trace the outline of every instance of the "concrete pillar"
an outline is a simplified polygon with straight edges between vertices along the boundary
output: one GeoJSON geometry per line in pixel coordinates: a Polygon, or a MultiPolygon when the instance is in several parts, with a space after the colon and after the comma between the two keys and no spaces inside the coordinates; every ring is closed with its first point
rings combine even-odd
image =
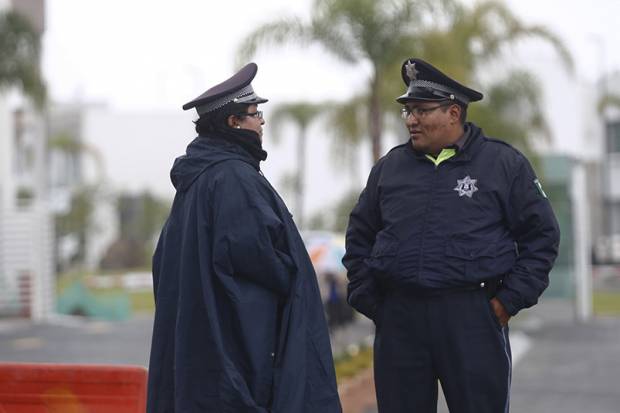
{"type": "Polygon", "coordinates": [[[579,160],[574,160],[572,170],[571,198],[573,207],[574,237],[575,286],[576,290],[575,299],[576,299],[575,314],[577,321],[586,322],[590,320],[593,314],[592,291],[591,241],[590,234],[590,224],[589,219],[590,215],[589,202],[587,198],[587,191],[586,168],[584,162],[579,160]]]}

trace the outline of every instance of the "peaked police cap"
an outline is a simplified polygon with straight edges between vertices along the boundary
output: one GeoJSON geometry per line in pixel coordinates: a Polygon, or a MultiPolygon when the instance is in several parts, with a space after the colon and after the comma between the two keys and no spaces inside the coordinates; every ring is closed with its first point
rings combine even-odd
{"type": "Polygon", "coordinates": [[[195,107],[199,115],[208,113],[220,108],[229,103],[260,104],[269,101],[255,94],[251,84],[257,72],[258,68],[255,63],[249,63],[242,68],[230,78],[212,87],[199,96],[183,105],[183,110],[187,110],[195,107]]]}
{"type": "Polygon", "coordinates": [[[480,101],[483,97],[482,93],[467,87],[454,80],[430,64],[419,58],[409,58],[403,63],[401,69],[401,75],[404,82],[408,88],[406,93],[396,99],[399,103],[404,104],[409,101],[415,100],[428,101],[437,101],[450,100],[457,101],[465,105],[471,102],[480,101]]]}

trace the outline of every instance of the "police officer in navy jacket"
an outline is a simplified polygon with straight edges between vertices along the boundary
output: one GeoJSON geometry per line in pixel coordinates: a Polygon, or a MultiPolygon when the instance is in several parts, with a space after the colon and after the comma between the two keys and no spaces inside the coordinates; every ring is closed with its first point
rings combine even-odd
{"type": "Polygon", "coordinates": [[[435,412],[440,381],[451,413],[496,413],[508,411],[511,374],[511,356],[507,321],[521,310],[535,304],[549,282],[548,276],[558,252],[559,228],[550,204],[530,163],[519,151],[502,141],[486,137],[480,127],[465,121],[468,103],[482,100],[482,94],[460,84],[421,59],[413,58],[402,63],[402,78],[409,89],[396,100],[403,105],[402,115],[410,136],[409,142],[394,148],[372,167],[367,184],[351,214],[346,236],[346,254],[343,261],[348,270],[348,302],[375,322],[375,377],[378,406],[381,413],[435,412]]]}

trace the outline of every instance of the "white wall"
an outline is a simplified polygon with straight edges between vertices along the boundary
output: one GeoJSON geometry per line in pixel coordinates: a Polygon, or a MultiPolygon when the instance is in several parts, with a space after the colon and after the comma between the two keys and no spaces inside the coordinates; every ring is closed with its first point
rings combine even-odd
{"type": "Polygon", "coordinates": [[[12,146],[13,124],[11,118],[11,113],[4,95],[0,94],[0,210],[8,208],[11,203],[13,190],[13,184],[11,178],[11,160],[12,146]]]}
{"type": "Polygon", "coordinates": [[[23,176],[17,178],[14,168],[14,158],[16,149],[14,145],[14,122],[13,113],[17,106],[23,104],[19,99],[6,99],[0,95],[0,190],[2,197],[0,201],[0,282],[2,289],[0,296],[0,313],[10,314],[22,304],[20,295],[23,291],[19,281],[24,277],[29,277],[29,313],[32,318],[39,319],[46,317],[53,309],[54,286],[53,257],[53,224],[45,196],[45,138],[42,118],[26,105],[22,106],[25,110],[24,124],[28,130],[26,134],[34,146],[34,168],[23,176]],[[34,201],[26,207],[19,206],[16,201],[16,182],[18,178],[24,183],[30,184],[35,191],[34,201]]]}

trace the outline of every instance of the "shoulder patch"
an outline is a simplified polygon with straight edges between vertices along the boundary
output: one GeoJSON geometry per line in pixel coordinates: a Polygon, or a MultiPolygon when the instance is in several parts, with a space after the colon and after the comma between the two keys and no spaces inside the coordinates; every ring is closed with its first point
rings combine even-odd
{"type": "Polygon", "coordinates": [[[541,196],[542,196],[545,198],[547,198],[547,194],[545,192],[542,187],[542,185],[539,180],[540,179],[534,179],[533,182],[541,196]]]}

